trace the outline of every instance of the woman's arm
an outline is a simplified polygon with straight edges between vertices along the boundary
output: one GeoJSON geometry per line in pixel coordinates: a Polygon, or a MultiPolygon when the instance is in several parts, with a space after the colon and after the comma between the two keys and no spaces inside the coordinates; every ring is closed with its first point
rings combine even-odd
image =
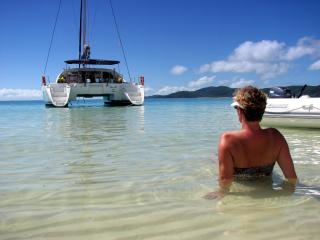
{"type": "Polygon", "coordinates": [[[284,137],[280,132],[276,130],[277,138],[276,137],[278,145],[280,146],[278,155],[276,160],[280,167],[284,175],[288,182],[295,184],[297,181],[297,177],[294,166],[293,162],[287,142],[284,137]]]}
{"type": "Polygon", "coordinates": [[[219,170],[219,190],[214,192],[207,193],[204,197],[206,199],[214,199],[221,198],[225,195],[224,194],[228,192],[233,180],[233,163],[231,154],[229,150],[230,146],[230,137],[233,138],[227,133],[225,133],[221,136],[218,148],[219,170]]]}
{"type": "Polygon", "coordinates": [[[218,148],[219,169],[219,183],[220,189],[223,193],[224,192],[228,191],[230,186],[231,186],[233,179],[233,171],[234,171],[232,155],[230,150],[232,145],[231,146],[232,135],[229,133],[225,133],[220,137],[220,142],[218,148]]]}

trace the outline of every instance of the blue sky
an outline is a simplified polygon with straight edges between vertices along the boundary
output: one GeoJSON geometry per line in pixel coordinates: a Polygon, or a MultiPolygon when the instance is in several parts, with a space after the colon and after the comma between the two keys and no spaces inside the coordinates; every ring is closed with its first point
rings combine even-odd
{"type": "MultiPolygon", "coordinates": [[[[320,1],[314,0],[270,0],[266,1],[250,0],[200,0],[196,1],[180,0],[134,0],[112,0],[132,76],[144,75],[146,83],[146,94],[166,94],[180,90],[194,90],[202,87],[223,85],[233,87],[240,87],[246,84],[251,84],[261,87],[280,85],[320,85],[320,1]]],[[[0,44],[0,100],[15,99],[40,98],[40,81],[43,71],[59,0],[11,0],[1,2],[0,27],[1,31],[0,44]]],[[[117,59],[121,61],[120,70],[127,78],[127,75],[108,0],[88,0],[89,32],[92,58],[117,59]]],[[[46,74],[52,82],[58,73],[65,67],[64,60],[78,58],[78,30],[79,0],[62,0],[62,6],[57,25],[46,74]]]]}

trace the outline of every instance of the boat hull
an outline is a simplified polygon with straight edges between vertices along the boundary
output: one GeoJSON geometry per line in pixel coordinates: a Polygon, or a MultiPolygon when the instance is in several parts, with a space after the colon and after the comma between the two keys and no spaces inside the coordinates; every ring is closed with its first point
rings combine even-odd
{"type": "Polygon", "coordinates": [[[267,106],[263,117],[262,124],[263,126],[278,127],[285,127],[308,128],[320,128],[320,98],[311,98],[304,96],[300,98],[290,98],[268,99],[267,102],[267,106]]]}
{"type": "Polygon", "coordinates": [[[144,85],[129,83],[125,82],[125,83],[116,84],[98,83],[71,83],[73,84],[58,83],[50,84],[46,86],[42,86],[43,98],[44,102],[46,106],[61,107],[67,107],[70,102],[77,100],[78,97],[83,97],[87,98],[96,97],[103,97],[104,102],[116,105],[143,105],[144,101],[144,85]]]}
{"type": "Polygon", "coordinates": [[[320,115],[316,115],[290,114],[270,114],[266,113],[263,118],[262,123],[263,126],[274,127],[281,127],[300,128],[319,128],[320,130],[320,115]]]}

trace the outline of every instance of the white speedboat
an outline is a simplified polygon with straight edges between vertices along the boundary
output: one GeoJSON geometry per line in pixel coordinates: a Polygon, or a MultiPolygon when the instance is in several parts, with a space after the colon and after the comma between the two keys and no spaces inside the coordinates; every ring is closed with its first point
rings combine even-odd
{"type": "Polygon", "coordinates": [[[110,60],[90,59],[90,48],[89,44],[86,40],[86,0],[81,0],[80,15],[79,54],[79,59],[75,60],[68,60],[64,62],[68,65],[57,77],[54,83],[47,84],[46,77],[42,76],[42,86],[43,98],[46,106],[61,107],[67,107],[70,102],[74,101],[79,97],[91,98],[94,97],[103,97],[103,101],[107,104],[120,105],[142,105],[144,102],[144,78],[142,75],[137,82],[132,82],[129,74],[130,80],[129,82],[125,81],[122,75],[113,68],[100,67],[103,66],[109,66],[118,64],[121,62],[114,60],[110,60]]]}
{"type": "Polygon", "coordinates": [[[277,87],[279,88],[271,88],[267,101],[267,104],[264,116],[263,115],[262,125],[266,126],[285,127],[310,128],[320,128],[320,98],[313,98],[306,95],[302,95],[303,89],[297,98],[292,97],[292,95],[288,89],[277,87]]]}

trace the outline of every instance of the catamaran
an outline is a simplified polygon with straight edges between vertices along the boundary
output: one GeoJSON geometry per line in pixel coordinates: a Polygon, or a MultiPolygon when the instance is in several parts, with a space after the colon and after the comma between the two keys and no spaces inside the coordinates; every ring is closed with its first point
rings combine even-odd
{"type": "MultiPolygon", "coordinates": [[[[54,83],[47,83],[47,79],[45,75],[42,76],[42,87],[43,98],[46,106],[57,107],[67,107],[73,101],[77,100],[78,97],[90,98],[95,97],[102,97],[104,102],[107,104],[118,105],[142,105],[144,102],[144,77],[140,76],[137,82],[132,81],[130,74],[129,75],[130,81],[126,81],[120,73],[115,70],[115,68],[105,67],[106,66],[113,66],[119,64],[120,62],[116,60],[111,60],[91,59],[90,57],[91,51],[89,43],[86,39],[86,7],[87,5],[86,0],[80,0],[80,21],[79,44],[79,58],[75,60],[66,60],[67,67],[58,75],[54,83]]],[[[116,20],[111,1],[110,3],[116,27],[117,27],[116,20]]],[[[123,50],[122,43],[118,29],[117,30],[119,39],[123,50]]],[[[126,58],[125,61],[127,65],[126,58]]]]}

